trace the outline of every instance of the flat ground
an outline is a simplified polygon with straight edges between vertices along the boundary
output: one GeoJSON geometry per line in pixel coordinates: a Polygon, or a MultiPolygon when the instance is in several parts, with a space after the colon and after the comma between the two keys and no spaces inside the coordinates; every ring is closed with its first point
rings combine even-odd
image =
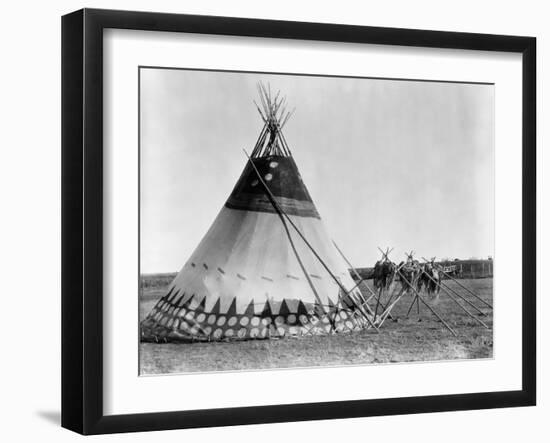
{"type": "MultiPolygon", "coordinates": [[[[445,293],[441,292],[438,302],[423,294],[424,298],[459,335],[455,338],[421,302],[419,316],[415,304],[408,319],[406,315],[413,296],[404,296],[392,312],[394,320],[388,319],[380,329],[379,335],[371,329],[351,334],[269,340],[180,344],[162,344],[140,343],[140,374],[158,374],[192,372],[248,370],[258,369],[368,364],[459,359],[493,358],[493,331],[482,326],[460,309],[445,293]]],[[[461,280],[462,284],[469,288],[488,303],[492,304],[493,278],[461,280]]],[[[165,292],[166,286],[144,287],[140,307],[140,317],[144,318],[156,302],[165,292]]],[[[445,280],[446,284],[461,294],[488,315],[476,316],[491,328],[493,323],[492,311],[462,289],[453,281],[445,280]]],[[[470,312],[476,312],[472,307],[462,302],[470,312]]]]}

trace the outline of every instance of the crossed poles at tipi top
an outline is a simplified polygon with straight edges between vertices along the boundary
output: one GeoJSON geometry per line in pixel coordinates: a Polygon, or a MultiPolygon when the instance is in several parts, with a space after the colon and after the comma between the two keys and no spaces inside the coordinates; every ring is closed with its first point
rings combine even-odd
{"type": "Polygon", "coordinates": [[[336,277],[303,234],[284,210],[278,203],[271,191],[263,179],[252,159],[253,158],[271,155],[291,155],[283,134],[282,129],[294,111],[286,112],[286,98],[280,96],[280,90],[272,97],[270,85],[266,88],[262,83],[257,83],[262,108],[255,102],[256,108],[265,123],[251,156],[244,150],[249,162],[268,198],[275,211],[279,216],[293,251],[302,270],[319,305],[322,303],[312,282],[290,234],[289,225],[299,236],[338,286],[344,295],[339,295],[341,303],[345,298],[355,309],[354,315],[359,314],[372,327],[378,332],[378,328],[371,319],[372,313],[360,290],[355,291],[357,285],[350,290],[346,289],[340,280],[336,277]]]}
{"type": "MultiPolygon", "coordinates": [[[[424,299],[414,287],[420,274],[416,272],[412,274],[414,278],[407,278],[400,270],[405,266],[411,266],[416,267],[415,271],[419,271],[427,276],[470,316],[488,329],[488,326],[472,314],[458,302],[451,292],[466,302],[480,313],[486,315],[469,301],[451,288],[432,278],[418,262],[414,260],[414,250],[406,254],[408,260],[395,269],[395,273],[404,284],[396,298],[392,301],[394,294],[392,293],[385,306],[381,303],[382,288],[377,295],[368,285],[363,285],[371,294],[366,298],[361,290],[360,284],[365,280],[357,272],[338,246],[333,242],[335,247],[357,278],[357,282],[353,288],[347,290],[332,272],[290,218],[277,203],[269,188],[259,173],[251,158],[265,155],[290,155],[290,151],[282,133],[282,129],[294,111],[286,112],[286,98],[280,98],[280,91],[272,97],[271,90],[260,83],[258,86],[263,112],[255,101],[254,103],[263,120],[264,125],[251,156],[244,151],[271,203],[281,219],[299,263],[303,268],[303,264],[292,241],[287,223],[294,229],[321,264],[338,285],[347,298],[372,327],[378,332],[378,328],[382,325],[386,318],[391,317],[391,311],[404,295],[412,291],[415,295],[407,316],[416,301],[418,313],[420,300],[456,337],[455,332],[443,319],[424,299]],[[368,303],[374,296],[377,300],[374,312],[368,303]],[[382,305],[383,311],[377,319],[378,309],[382,305]],[[357,287],[360,297],[354,292],[357,287]]],[[[491,308],[493,307],[442,270],[438,269],[442,273],[455,281],[464,289],[491,308]]],[[[388,255],[393,249],[387,248],[385,252],[378,248],[383,256],[381,260],[391,262],[388,255]]],[[[312,289],[317,299],[316,292],[312,284],[312,289]]]]}

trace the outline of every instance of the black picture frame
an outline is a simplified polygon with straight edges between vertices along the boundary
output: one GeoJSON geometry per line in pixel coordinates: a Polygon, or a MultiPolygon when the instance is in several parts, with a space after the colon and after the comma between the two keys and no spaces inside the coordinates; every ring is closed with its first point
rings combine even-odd
{"type": "Polygon", "coordinates": [[[536,405],[536,102],[536,38],[527,37],[432,31],[190,15],[84,9],[63,16],[62,21],[62,426],[83,434],[94,434],[297,421],[536,405]],[[513,391],[299,404],[294,404],[106,416],[103,412],[103,340],[102,336],[103,232],[103,146],[103,30],[108,28],[324,41],[507,52],[522,54],[522,160],[522,212],[522,371],[522,390],[513,391]]]}

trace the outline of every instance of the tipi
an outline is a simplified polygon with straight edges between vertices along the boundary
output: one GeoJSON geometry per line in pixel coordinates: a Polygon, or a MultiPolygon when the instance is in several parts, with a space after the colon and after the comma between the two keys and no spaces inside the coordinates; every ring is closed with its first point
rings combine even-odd
{"type": "Polygon", "coordinates": [[[344,259],[340,257],[331,242],[319,214],[299,173],[282,131],[290,116],[279,93],[273,96],[268,88],[258,84],[262,106],[256,105],[264,123],[261,133],[238,182],[209,230],[162,297],[141,324],[141,341],[210,341],[327,334],[359,330],[372,325],[371,314],[359,290],[351,278],[344,259]]]}

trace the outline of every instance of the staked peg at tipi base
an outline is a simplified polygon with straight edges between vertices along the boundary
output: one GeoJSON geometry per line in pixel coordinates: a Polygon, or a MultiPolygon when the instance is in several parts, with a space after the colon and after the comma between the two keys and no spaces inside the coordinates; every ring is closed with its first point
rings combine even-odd
{"type": "Polygon", "coordinates": [[[346,262],[331,243],[322,220],[300,175],[282,131],[294,111],[288,112],[285,98],[278,92],[272,95],[270,88],[258,83],[259,103],[254,103],[264,123],[256,143],[239,179],[213,224],[170,285],[166,294],[157,303],[141,324],[141,340],[155,342],[181,342],[264,339],[349,333],[366,329],[378,330],[369,307],[351,277],[346,262]]]}

